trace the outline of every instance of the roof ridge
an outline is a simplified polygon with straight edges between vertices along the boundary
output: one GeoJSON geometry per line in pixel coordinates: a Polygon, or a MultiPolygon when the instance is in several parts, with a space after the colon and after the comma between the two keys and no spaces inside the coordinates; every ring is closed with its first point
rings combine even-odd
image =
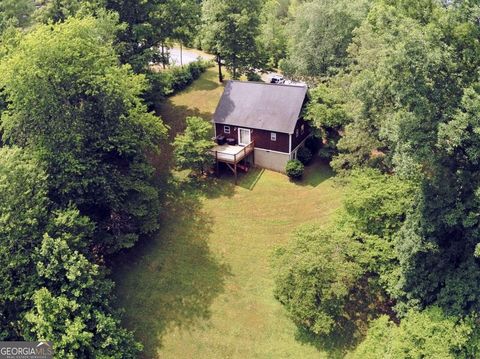
{"type": "Polygon", "coordinates": [[[273,86],[294,87],[295,88],[308,88],[308,86],[304,84],[297,85],[289,84],[279,84],[269,83],[257,81],[252,81],[232,80],[226,80],[229,82],[241,83],[248,84],[266,85],[273,86]]]}

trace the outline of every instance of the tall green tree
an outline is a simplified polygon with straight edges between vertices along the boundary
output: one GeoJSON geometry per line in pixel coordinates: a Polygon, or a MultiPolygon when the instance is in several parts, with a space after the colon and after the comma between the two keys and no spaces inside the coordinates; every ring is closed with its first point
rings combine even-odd
{"type": "Polygon", "coordinates": [[[427,358],[431,359],[440,358],[450,359],[463,358],[473,358],[479,356],[479,331],[475,324],[475,319],[471,317],[464,320],[446,315],[437,307],[430,307],[422,312],[410,311],[398,327],[384,315],[372,323],[365,341],[356,348],[354,352],[347,356],[348,359],[372,359],[395,358],[427,358]]]}
{"type": "Polygon", "coordinates": [[[208,51],[215,54],[219,70],[219,82],[223,81],[223,76],[221,67],[223,63],[230,70],[234,79],[240,78],[239,76],[256,68],[263,67],[263,60],[260,55],[258,37],[260,33],[260,14],[262,3],[260,0],[247,0],[243,1],[227,0],[204,0],[202,7],[203,29],[203,37],[202,46],[208,51]]]}
{"type": "Polygon", "coordinates": [[[41,240],[41,236],[48,219],[48,212],[51,204],[47,197],[48,190],[47,183],[47,176],[38,160],[18,149],[0,148],[0,336],[1,340],[9,340],[18,339],[21,331],[21,316],[28,308],[27,303],[36,285],[37,276],[35,269],[34,259],[31,254],[41,240]]]}
{"type": "Polygon", "coordinates": [[[279,64],[280,60],[286,56],[287,40],[286,24],[288,20],[288,12],[283,11],[285,4],[283,4],[277,0],[267,0],[263,6],[260,21],[261,19],[260,34],[259,39],[261,43],[263,51],[265,51],[269,59],[268,65],[276,68],[279,64]]]}
{"type": "Polygon", "coordinates": [[[81,11],[87,13],[91,13],[103,9],[105,5],[105,0],[41,0],[39,3],[40,6],[35,13],[35,17],[37,21],[45,23],[52,22],[60,22],[64,21],[69,17],[74,16],[81,11]]]}
{"type": "Polygon", "coordinates": [[[393,314],[392,303],[387,292],[383,289],[396,284],[398,280],[398,259],[395,254],[395,234],[404,222],[413,201],[416,188],[413,183],[402,180],[396,176],[386,175],[374,170],[352,172],[347,179],[347,188],[341,209],[332,224],[325,228],[306,226],[300,229],[288,245],[277,250],[274,257],[275,285],[275,296],[286,308],[290,316],[297,325],[320,337],[333,334],[343,336],[359,337],[366,329],[368,321],[383,313],[393,314]]]}
{"type": "Polygon", "coordinates": [[[0,33],[5,30],[6,27],[10,25],[21,27],[25,27],[31,24],[31,17],[35,9],[34,2],[30,0],[2,0],[0,3],[0,33]]]}
{"type": "Polygon", "coordinates": [[[159,199],[157,190],[153,182],[153,169],[147,159],[148,152],[157,152],[159,141],[164,137],[165,128],[160,119],[147,111],[139,97],[146,88],[145,78],[133,74],[129,66],[120,66],[113,45],[116,23],[113,17],[96,18],[88,16],[81,19],[71,18],[60,24],[39,26],[21,39],[20,43],[0,63],[1,85],[9,107],[2,113],[1,124],[4,142],[32,149],[37,152],[44,163],[49,177],[50,198],[61,207],[73,202],[83,214],[91,218],[97,224],[93,245],[100,253],[111,252],[133,245],[139,235],[149,233],[158,228],[159,199]]]}
{"type": "Polygon", "coordinates": [[[367,19],[357,31],[350,50],[353,60],[344,81],[350,81],[350,107],[354,109],[351,123],[346,126],[343,139],[339,142],[340,153],[334,164],[341,168],[373,165],[390,172],[395,172],[402,178],[415,181],[421,190],[405,221],[395,236],[395,252],[399,262],[399,281],[389,289],[398,301],[397,310],[404,312],[410,307],[422,308],[431,304],[438,305],[451,313],[464,314],[478,309],[480,267],[475,257],[475,248],[480,241],[477,216],[479,210],[478,193],[479,185],[474,135],[480,46],[477,40],[480,30],[477,23],[478,5],[474,3],[445,3],[425,0],[419,5],[413,1],[392,2],[384,0],[374,4],[367,19]],[[381,153],[381,161],[371,161],[375,153],[381,153]]]}
{"type": "Polygon", "coordinates": [[[214,158],[210,152],[215,144],[212,140],[212,124],[199,117],[188,117],[186,120],[187,125],[184,133],[176,135],[173,145],[177,166],[183,169],[191,169],[203,174],[204,170],[213,164],[214,158]]]}
{"type": "Polygon", "coordinates": [[[98,256],[91,253],[88,246],[95,226],[89,219],[83,216],[72,206],[60,208],[48,198],[48,177],[41,162],[27,150],[5,147],[0,149],[0,336],[1,340],[51,340],[58,357],[69,358],[109,357],[114,358],[135,358],[140,348],[130,333],[121,328],[110,301],[112,283],[105,278],[105,270],[98,264],[94,264],[92,260],[99,260],[98,256]]]}
{"type": "Polygon", "coordinates": [[[314,79],[333,75],[348,64],[347,49],[353,36],[353,31],[361,22],[367,13],[369,1],[354,1],[315,0],[306,2],[298,6],[294,13],[294,19],[287,27],[288,38],[287,57],[281,64],[281,68],[288,77],[308,79],[315,83],[314,79]]]}
{"type": "Polygon", "coordinates": [[[117,12],[121,22],[126,24],[126,28],[119,34],[117,46],[122,62],[131,64],[136,72],[145,72],[151,62],[168,63],[167,41],[177,41],[187,44],[193,35],[200,20],[200,4],[195,0],[155,0],[151,1],[135,0],[106,0],[107,9],[117,12]]]}

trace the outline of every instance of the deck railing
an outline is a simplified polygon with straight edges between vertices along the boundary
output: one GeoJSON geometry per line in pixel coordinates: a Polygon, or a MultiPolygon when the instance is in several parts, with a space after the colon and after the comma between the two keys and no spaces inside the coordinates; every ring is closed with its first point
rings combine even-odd
{"type": "Polygon", "coordinates": [[[238,154],[243,152],[243,156],[240,159],[240,160],[244,158],[254,150],[254,141],[251,141],[249,144],[243,147],[243,150],[238,153],[234,155],[234,163],[237,163],[237,156],[238,154]]]}
{"type": "Polygon", "coordinates": [[[214,152],[215,156],[215,160],[218,161],[219,159],[218,154],[222,154],[229,157],[233,157],[233,163],[236,164],[248,155],[253,152],[255,146],[255,142],[254,140],[249,143],[249,144],[245,146],[238,152],[234,154],[226,152],[214,150],[211,152],[214,152]],[[236,159],[239,158],[238,160],[236,159]]]}

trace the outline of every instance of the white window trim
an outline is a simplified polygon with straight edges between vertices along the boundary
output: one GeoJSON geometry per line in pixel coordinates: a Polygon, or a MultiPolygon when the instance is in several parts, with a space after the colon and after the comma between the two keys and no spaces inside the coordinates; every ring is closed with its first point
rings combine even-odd
{"type": "Polygon", "coordinates": [[[248,131],[249,133],[250,141],[251,143],[251,137],[252,133],[251,129],[243,128],[238,128],[238,144],[241,146],[245,146],[249,144],[250,143],[241,143],[241,134],[242,130],[244,131],[248,131]]]}
{"type": "Polygon", "coordinates": [[[231,132],[230,126],[224,126],[223,131],[225,134],[230,134],[231,132]]]}
{"type": "Polygon", "coordinates": [[[296,139],[297,137],[298,139],[299,133],[298,127],[295,132],[296,139]]]}
{"type": "Polygon", "coordinates": [[[305,130],[305,126],[303,123],[301,126],[301,134],[303,135],[305,130]]]}
{"type": "Polygon", "coordinates": [[[269,133],[271,134],[271,141],[272,141],[276,142],[277,140],[277,134],[274,132],[269,133]]]}

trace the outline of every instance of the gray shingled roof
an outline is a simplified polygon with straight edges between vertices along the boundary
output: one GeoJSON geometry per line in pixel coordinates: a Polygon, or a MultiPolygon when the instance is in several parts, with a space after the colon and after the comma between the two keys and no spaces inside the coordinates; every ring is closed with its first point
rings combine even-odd
{"type": "Polygon", "coordinates": [[[280,132],[292,134],[294,131],[296,123],[300,116],[303,104],[306,96],[307,90],[307,86],[299,86],[268,84],[256,82],[229,81],[226,85],[222,96],[213,117],[213,122],[242,127],[261,129],[276,132],[280,132]]]}

